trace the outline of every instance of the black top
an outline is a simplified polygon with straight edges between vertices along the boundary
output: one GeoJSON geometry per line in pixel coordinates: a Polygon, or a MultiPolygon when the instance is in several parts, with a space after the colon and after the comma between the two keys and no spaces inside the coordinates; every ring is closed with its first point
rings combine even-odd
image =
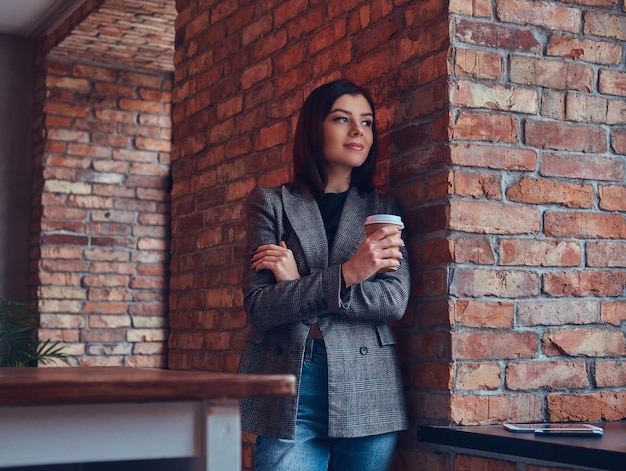
{"type": "Polygon", "coordinates": [[[318,203],[322,218],[324,223],[329,250],[331,249],[333,243],[343,207],[348,191],[340,193],[325,193],[318,201],[318,203]]]}

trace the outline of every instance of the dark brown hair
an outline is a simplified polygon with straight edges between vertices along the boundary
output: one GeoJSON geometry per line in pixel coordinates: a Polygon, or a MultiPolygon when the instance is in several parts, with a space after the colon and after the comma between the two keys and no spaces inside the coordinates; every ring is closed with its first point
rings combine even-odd
{"type": "Polygon", "coordinates": [[[323,85],[312,91],[306,99],[300,112],[294,138],[293,161],[295,183],[305,185],[318,197],[323,194],[327,183],[327,176],[325,168],[323,124],[336,100],[343,95],[362,95],[368,102],[374,115],[372,122],[373,142],[365,162],[360,167],[352,169],[351,185],[362,191],[368,191],[374,188],[373,181],[378,153],[378,141],[375,114],[375,105],[368,91],[345,79],[340,79],[323,85]]]}

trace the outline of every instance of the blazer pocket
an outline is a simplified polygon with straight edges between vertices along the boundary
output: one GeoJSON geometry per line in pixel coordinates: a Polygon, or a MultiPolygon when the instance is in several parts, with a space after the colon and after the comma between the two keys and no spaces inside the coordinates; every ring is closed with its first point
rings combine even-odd
{"type": "Polygon", "coordinates": [[[379,342],[381,346],[395,345],[396,341],[395,337],[391,328],[387,323],[376,323],[375,326],[379,342]]]}

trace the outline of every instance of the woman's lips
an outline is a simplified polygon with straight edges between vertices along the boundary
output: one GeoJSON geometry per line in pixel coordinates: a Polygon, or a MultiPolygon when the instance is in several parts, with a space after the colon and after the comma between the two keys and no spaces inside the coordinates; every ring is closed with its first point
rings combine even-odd
{"type": "Polygon", "coordinates": [[[364,146],[362,144],[356,143],[348,143],[350,144],[346,144],[344,147],[348,148],[352,150],[360,151],[363,150],[364,146]]]}

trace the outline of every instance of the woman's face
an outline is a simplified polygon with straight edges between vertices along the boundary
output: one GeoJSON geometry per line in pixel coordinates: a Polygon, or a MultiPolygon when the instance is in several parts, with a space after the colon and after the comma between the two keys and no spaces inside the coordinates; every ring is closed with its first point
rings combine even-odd
{"type": "Polygon", "coordinates": [[[346,94],[339,97],[334,103],[322,126],[324,142],[323,150],[327,169],[332,170],[346,169],[351,170],[362,165],[366,160],[373,142],[373,112],[366,98],[361,95],[352,95],[346,94]]]}

